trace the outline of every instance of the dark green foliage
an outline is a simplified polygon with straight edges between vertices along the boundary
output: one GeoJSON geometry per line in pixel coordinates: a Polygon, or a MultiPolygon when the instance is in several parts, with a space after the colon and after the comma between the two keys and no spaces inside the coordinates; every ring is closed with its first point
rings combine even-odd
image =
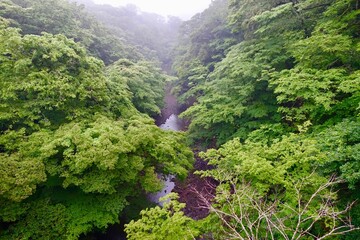
{"type": "Polygon", "coordinates": [[[179,78],[177,83],[180,100],[185,103],[190,104],[199,96],[203,95],[203,86],[210,72],[214,71],[214,65],[222,59],[230,46],[234,45],[241,35],[232,35],[230,29],[227,25],[226,20],[228,13],[227,4],[228,0],[217,0],[212,2],[209,8],[203,12],[193,16],[191,20],[184,22],[180,29],[179,45],[176,49],[176,56],[173,68],[179,78]]]}
{"type": "Polygon", "coordinates": [[[327,173],[335,173],[347,181],[351,189],[356,189],[359,184],[360,176],[360,121],[358,117],[352,120],[347,119],[333,126],[327,128],[314,134],[319,140],[321,148],[327,155],[328,159],[321,170],[327,173]]]}
{"type": "Polygon", "coordinates": [[[153,116],[160,113],[160,108],[163,106],[164,92],[166,77],[163,73],[150,62],[142,62],[134,63],[125,59],[123,59],[116,62],[108,68],[108,74],[109,78],[114,82],[118,82],[125,86],[132,94],[130,98],[132,102],[139,111],[147,114],[153,116]]]}
{"type": "Polygon", "coordinates": [[[53,205],[49,204],[49,199],[45,199],[37,202],[34,202],[27,212],[25,219],[21,221],[10,227],[8,231],[2,236],[0,236],[0,239],[65,239],[66,233],[66,226],[69,220],[66,214],[66,208],[61,204],[55,204],[53,205]]]}

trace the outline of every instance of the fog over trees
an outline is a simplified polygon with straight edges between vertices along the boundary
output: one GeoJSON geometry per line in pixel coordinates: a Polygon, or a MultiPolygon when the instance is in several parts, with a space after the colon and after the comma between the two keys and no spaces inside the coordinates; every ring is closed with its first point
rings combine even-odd
{"type": "Polygon", "coordinates": [[[100,239],[115,226],[128,239],[360,239],[360,206],[358,202],[360,175],[360,2],[355,0],[213,0],[208,8],[186,21],[174,16],[164,17],[154,13],[141,12],[133,5],[121,6],[99,5],[89,0],[1,0],[0,8],[0,239],[100,239]],[[182,132],[166,131],[155,125],[169,106],[164,94],[176,96],[183,120],[187,125],[182,132]],[[149,194],[163,189],[163,176],[173,176],[178,187],[166,197],[161,207],[149,201],[149,194]],[[204,210],[207,214],[198,216],[196,210],[204,210]]]}

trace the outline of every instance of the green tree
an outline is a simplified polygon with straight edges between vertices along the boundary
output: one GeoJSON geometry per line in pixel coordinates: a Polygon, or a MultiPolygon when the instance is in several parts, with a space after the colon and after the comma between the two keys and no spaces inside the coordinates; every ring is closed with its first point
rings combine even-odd
{"type": "Polygon", "coordinates": [[[142,55],[131,46],[120,38],[115,36],[93,17],[85,11],[84,5],[79,5],[63,0],[52,0],[48,1],[40,0],[5,0],[0,3],[0,15],[5,18],[11,19],[12,26],[22,29],[23,34],[33,34],[40,35],[44,32],[55,34],[62,34],[85,46],[90,54],[103,60],[107,65],[121,58],[127,58],[135,60],[141,59],[142,55]]]}
{"type": "MultiPolygon", "coordinates": [[[[32,35],[21,36],[18,29],[7,27],[7,20],[1,19],[0,24],[1,39],[0,50],[0,94],[2,114],[0,120],[0,172],[3,177],[0,181],[0,203],[1,239],[74,239],[95,229],[105,230],[109,225],[117,222],[130,197],[135,197],[147,192],[158,191],[162,185],[156,174],[172,174],[184,178],[192,165],[193,154],[187,146],[184,134],[160,130],[150,117],[137,111],[132,101],[135,94],[142,89],[136,89],[136,84],[146,83],[146,92],[164,83],[162,78],[154,79],[162,76],[158,70],[145,63],[133,64],[121,67],[126,81],[115,74],[106,75],[104,65],[101,61],[87,55],[85,49],[78,44],[62,35],[52,35],[45,32],[42,36],[32,35]],[[145,78],[148,71],[151,77],[145,78]]],[[[155,107],[161,95],[158,89],[148,99],[155,107]]]]}
{"type": "Polygon", "coordinates": [[[125,59],[121,59],[113,64],[108,69],[107,74],[112,81],[119,82],[125,85],[127,89],[131,92],[130,100],[140,112],[153,116],[160,114],[160,110],[163,105],[165,83],[167,77],[157,68],[151,63],[142,61],[135,63],[125,59]]]}
{"type": "Polygon", "coordinates": [[[16,29],[6,28],[1,30],[3,43],[1,47],[2,56],[1,73],[2,105],[2,115],[1,120],[2,130],[6,130],[10,126],[13,130],[23,126],[36,129],[38,125],[44,126],[49,125],[56,125],[63,121],[70,120],[98,110],[108,101],[106,94],[106,81],[102,71],[104,66],[101,61],[87,56],[84,49],[72,41],[61,35],[55,36],[48,34],[42,36],[28,35],[21,37],[16,29]]]}
{"type": "Polygon", "coordinates": [[[163,240],[172,239],[193,239],[199,236],[201,232],[201,224],[183,214],[182,210],[186,205],[177,201],[178,195],[172,193],[163,198],[164,203],[163,207],[158,206],[154,208],[143,210],[141,213],[141,218],[136,221],[132,221],[124,227],[127,234],[128,239],[141,239],[152,240],[159,239],[163,240]]]}
{"type": "Polygon", "coordinates": [[[241,36],[237,34],[232,34],[230,29],[227,25],[228,7],[227,9],[228,0],[216,0],[211,3],[208,9],[201,13],[197,14],[187,21],[183,23],[180,29],[179,42],[175,50],[175,59],[173,68],[179,79],[176,83],[178,93],[182,102],[191,105],[197,97],[203,95],[203,85],[205,84],[208,74],[213,71],[216,63],[220,61],[224,57],[230,46],[234,45],[241,36]]]}
{"type": "MultiPolygon", "coordinates": [[[[231,47],[226,49],[224,58],[210,69],[209,74],[199,71],[197,75],[192,75],[192,71],[179,71],[179,76],[189,76],[177,89],[188,90],[197,101],[181,115],[190,119],[189,134],[193,140],[206,140],[210,143],[225,144],[216,150],[209,150],[203,156],[215,169],[201,172],[204,176],[214,178],[220,182],[215,200],[207,205],[219,214],[215,216],[213,234],[221,225],[226,231],[218,234],[220,239],[228,237],[245,238],[256,238],[245,233],[259,230],[259,238],[271,238],[269,231],[277,232],[276,238],[287,238],[292,230],[282,231],[279,226],[297,230],[296,217],[293,210],[301,207],[304,202],[308,203],[309,211],[304,217],[317,223],[303,221],[298,225],[303,229],[310,227],[305,234],[315,237],[327,236],[335,232],[333,227],[342,219],[331,219],[330,214],[340,213],[339,209],[349,210],[346,206],[348,200],[356,200],[359,176],[358,158],[359,72],[359,1],[347,0],[254,1],[250,0],[231,0],[229,6],[228,23],[232,31],[243,36],[231,47]],[[341,189],[337,197],[326,190],[316,197],[311,196],[334,174],[340,178],[341,185],[332,185],[341,189]],[[319,216],[323,208],[332,210],[323,215],[319,216]],[[268,225],[266,217],[279,224],[268,225]],[[190,78],[199,80],[195,89],[190,78]],[[296,184],[305,182],[301,191],[296,184]],[[254,224],[240,225],[257,222],[259,229],[254,224]]],[[[196,69],[200,68],[196,60],[188,62],[196,69]]],[[[355,205],[352,211],[357,218],[360,209],[355,205]]],[[[338,238],[358,237],[358,232],[338,238]]],[[[349,231],[353,230],[352,222],[346,221],[349,231]]],[[[298,230],[295,238],[304,236],[298,230]]],[[[354,225],[358,226],[358,220],[354,218],[354,225]]]]}

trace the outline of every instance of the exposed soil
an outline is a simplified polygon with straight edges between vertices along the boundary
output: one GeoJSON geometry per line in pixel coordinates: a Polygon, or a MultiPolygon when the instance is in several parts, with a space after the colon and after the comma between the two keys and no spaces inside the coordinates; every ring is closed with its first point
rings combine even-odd
{"type": "Polygon", "coordinates": [[[195,171],[200,170],[205,170],[210,169],[210,166],[204,161],[198,157],[198,151],[194,151],[196,161],[194,165],[194,170],[189,174],[187,178],[184,182],[176,181],[175,187],[173,191],[179,194],[179,201],[187,204],[184,210],[185,215],[190,217],[196,220],[205,218],[209,213],[208,203],[211,202],[214,197],[216,189],[217,183],[214,179],[206,177],[207,178],[202,178],[198,175],[194,174],[195,171]]]}
{"type": "MultiPolygon", "coordinates": [[[[215,188],[217,184],[215,180],[210,178],[202,178],[198,175],[194,174],[195,171],[200,170],[206,170],[210,168],[207,163],[198,157],[199,150],[196,148],[193,149],[196,160],[194,165],[194,169],[188,176],[186,180],[182,182],[176,179],[175,182],[175,187],[172,191],[179,194],[179,201],[187,204],[185,210],[184,208],[184,213],[188,216],[196,220],[204,218],[209,214],[207,203],[211,201],[215,193],[215,188]]],[[[169,85],[166,90],[165,101],[165,107],[162,109],[161,114],[156,120],[156,124],[159,126],[164,123],[172,114],[178,115],[182,112],[183,108],[177,101],[176,97],[171,94],[171,88],[169,85]]],[[[181,130],[186,130],[188,125],[184,120],[181,130]]]]}
{"type": "MultiPolygon", "coordinates": [[[[175,188],[171,191],[179,194],[179,201],[186,204],[186,208],[183,210],[186,216],[188,216],[196,220],[204,218],[210,213],[207,205],[213,198],[215,194],[215,190],[217,183],[214,179],[208,178],[202,178],[198,175],[194,174],[195,171],[209,169],[207,163],[198,157],[199,150],[195,147],[193,150],[195,157],[194,169],[189,174],[185,181],[181,181],[177,179],[172,180],[175,184],[175,188]]],[[[179,104],[175,96],[171,92],[171,85],[167,85],[165,92],[165,100],[164,98],[165,105],[161,111],[161,114],[154,119],[157,126],[161,126],[168,120],[171,115],[178,115],[185,110],[188,104],[184,105],[179,104]]],[[[182,120],[177,128],[181,131],[186,131],[189,124],[187,121],[182,120]]]]}

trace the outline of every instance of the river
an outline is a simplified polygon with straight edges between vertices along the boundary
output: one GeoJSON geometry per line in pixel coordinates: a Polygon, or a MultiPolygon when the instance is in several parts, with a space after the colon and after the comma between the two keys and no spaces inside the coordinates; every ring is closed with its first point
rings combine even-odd
{"type": "MultiPolygon", "coordinates": [[[[179,200],[184,203],[186,203],[186,207],[183,210],[186,215],[194,219],[200,219],[204,218],[209,214],[209,210],[205,208],[199,208],[199,206],[203,205],[202,198],[196,193],[201,193],[202,196],[209,200],[213,198],[215,194],[217,182],[213,179],[209,178],[201,178],[193,172],[199,170],[205,170],[211,168],[207,163],[198,157],[198,154],[202,149],[193,145],[193,149],[196,160],[193,171],[190,172],[186,180],[183,183],[177,180],[172,176],[165,177],[165,185],[162,191],[150,195],[150,200],[161,205],[158,201],[159,197],[164,196],[172,191],[179,194],[179,200]]],[[[161,128],[165,130],[182,131],[186,130],[188,123],[178,118],[178,114],[180,114],[182,110],[175,97],[171,94],[171,90],[169,87],[166,91],[165,102],[165,106],[162,110],[160,118],[156,120],[157,125],[161,128]]]]}
{"type": "MultiPolygon", "coordinates": [[[[170,175],[166,176],[159,176],[164,179],[163,184],[164,182],[164,186],[162,190],[156,193],[149,194],[149,198],[151,201],[156,203],[162,206],[162,202],[159,202],[159,198],[163,197],[169,193],[174,189],[175,185],[174,177],[173,175],[170,175]]],[[[159,127],[162,129],[166,130],[179,131],[183,130],[184,124],[184,123],[181,119],[180,120],[176,114],[171,114],[168,119],[166,119],[165,123],[161,124],[159,127]]]]}
{"type": "MultiPolygon", "coordinates": [[[[183,131],[186,127],[186,123],[181,119],[179,119],[178,115],[180,112],[180,108],[176,98],[171,92],[171,88],[168,86],[166,89],[164,103],[165,101],[165,106],[161,111],[161,115],[156,119],[156,123],[161,129],[173,131],[183,131]]],[[[153,202],[162,205],[160,201],[159,203],[159,198],[165,196],[173,190],[175,186],[175,181],[174,176],[171,175],[167,176],[159,176],[164,179],[164,188],[160,191],[156,193],[149,194],[149,199],[153,202]]]]}

